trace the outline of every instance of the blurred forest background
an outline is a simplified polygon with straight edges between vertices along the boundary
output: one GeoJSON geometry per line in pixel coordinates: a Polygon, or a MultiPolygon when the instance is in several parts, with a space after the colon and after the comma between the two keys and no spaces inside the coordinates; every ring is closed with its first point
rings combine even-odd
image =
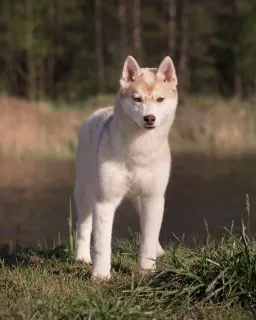
{"type": "Polygon", "coordinates": [[[28,98],[32,100],[63,100],[68,102],[81,101],[93,95],[116,92],[122,65],[126,56],[131,53],[144,66],[156,66],[165,55],[169,55],[173,58],[179,78],[179,90],[182,95],[198,93],[220,95],[237,99],[256,99],[256,0],[217,0],[213,1],[201,0],[74,0],[1,0],[0,27],[0,91],[10,95],[28,98]]]}

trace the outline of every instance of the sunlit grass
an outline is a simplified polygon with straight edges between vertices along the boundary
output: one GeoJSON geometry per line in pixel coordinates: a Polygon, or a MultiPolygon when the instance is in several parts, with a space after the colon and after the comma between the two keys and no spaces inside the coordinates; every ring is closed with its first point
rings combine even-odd
{"type": "Polygon", "coordinates": [[[74,261],[75,237],[71,213],[69,218],[70,236],[68,242],[62,242],[59,236],[52,248],[43,248],[43,244],[28,248],[17,246],[15,253],[9,253],[7,246],[1,248],[0,291],[1,319],[145,319],[252,319],[256,314],[256,243],[250,231],[250,206],[248,196],[246,203],[247,216],[243,217],[240,229],[223,230],[223,238],[218,242],[214,241],[209,234],[205,242],[192,247],[187,246],[180,240],[166,245],[166,255],[158,260],[156,272],[141,274],[137,264],[137,256],[139,241],[139,235],[133,235],[131,240],[121,239],[116,242],[112,262],[112,278],[108,281],[90,281],[91,267],[74,261]]]}

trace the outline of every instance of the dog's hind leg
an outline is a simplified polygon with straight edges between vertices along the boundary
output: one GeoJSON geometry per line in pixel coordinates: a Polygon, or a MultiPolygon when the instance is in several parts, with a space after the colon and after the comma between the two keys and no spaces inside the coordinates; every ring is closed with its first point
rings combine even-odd
{"type": "Polygon", "coordinates": [[[77,213],[77,230],[76,253],[76,260],[80,260],[86,263],[92,264],[90,250],[92,227],[92,206],[93,196],[90,188],[84,188],[80,182],[81,181],[76,181],[74,192],[74,196],[76,205],[77,213]]]}
{"type": "MultiPolygon", "coordinates": [[[[136,211],[139,216],[139,217],[141,221],[142,207],[141,201],[140,197],[135,197],[131,199],[133,205],[136,211]]],[[[165,252],[162,247],[159,241],[157,242],[156,253],[156,257],[159,257],[165,254],[165,252]]]]}

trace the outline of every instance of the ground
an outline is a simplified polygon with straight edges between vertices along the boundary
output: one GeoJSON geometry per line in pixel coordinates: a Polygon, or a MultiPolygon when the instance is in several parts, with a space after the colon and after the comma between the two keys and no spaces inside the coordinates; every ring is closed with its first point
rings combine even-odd
{"type": "Polygon", "coordinates": [[[97,281],[90,279],[91,267],[73,260],[74,247],[74,239],[72,235],[69,244],[59,244],[54,248],[46,250],[38,247],[31,248],[17,247],[16,253],[8,253],[7,247],[1,247],[0,293],[0,319],[21,319],[25,320],[46,319],[52,320],[63,319],[185,319],[244,319],[252,319],[256,310],[256,250],[255,243],[246,235],[246,227],[242,226],[241,233],[236,235],[229,230],[219,243],[214,242],[209,236],[205,243],[198,243],[193,247],[187,247],[180,240],[165,247],[168,253],[157,261],[157,268],[156,272],[141,273],[137,265],[136,258],[138,246],[138,235],[133,235],[130,240],[120,240],[116,241],[112,262],[112,276],[110,280],[97,281]]]}

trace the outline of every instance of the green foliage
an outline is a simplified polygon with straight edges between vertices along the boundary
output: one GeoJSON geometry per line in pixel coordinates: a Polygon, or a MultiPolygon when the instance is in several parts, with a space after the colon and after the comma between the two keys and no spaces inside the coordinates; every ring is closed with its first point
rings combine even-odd
{"type": "MultiPolygon", "coordinates": [[[[6,91],[10,94],[35,99],[44,99],[66,101],[82,101],[93,95],[99,93],[98,83],[95,32],[94,1],[75,0],[71,2],[55,0],[51,1],[47,0],[33,1],[29,0],[17,1],[8,1],[0,0],[0,26],[1,30],[0,41],[1,50],[0,57],[0,91],[6,91]]],[[[220,93],[231,96],[235,93],[235,78],[239,77],[241,81],[242,93],[244,97],[255,97],[256,51],[256,5],[254,0],[214,1],[198,0],[189,2],[188,13],[188,21],[189,25],[188,36],[189,42],[187,50],[190,88],[190,92],[205,92],[220,93]]],[[[142,1],[141,33],[141,42],[144,65],[156,66],[161,58],[168,53],[168,38],[175,37],[175,53],[172,58],[178,68],[181,53],[180,43],[183,36],[181,23],[184,1],[176,1],[176,14],[175,18],[176,34],[170,36],[169,31],[168,0],[154,1],[142,1]]],[[[122,54],[135,54],[133,39],[133,2],[123,1],[126,11],[125,31],[127,35],[125,52],[123,52],[118,13],[118,3],[112,0],[103,2],[100,16],[102,27],[104,65],[106,78],[106,91],[111,93],[116,91],[122,63],[122,54]]],[[[182,77],[178,69],[178,77],[182,77]]]]}

